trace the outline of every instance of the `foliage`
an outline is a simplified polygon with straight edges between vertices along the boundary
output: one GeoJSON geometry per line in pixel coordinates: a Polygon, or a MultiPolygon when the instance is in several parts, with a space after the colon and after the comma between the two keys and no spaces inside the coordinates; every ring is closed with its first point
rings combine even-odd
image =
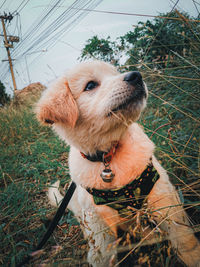
{"type": "Polygon", "coordinates": [[[140,22],[133,32],[129,32],[123,36],[124,44],[129,46],[128,54],[129,58],[127,64],[136,64],[140,61],[147,63],[151,62],[153,66],[159,68],[165,68],[169,60],[175,62],[171,62],[171,66],[177,66],[176,57],[177,53],[181,57],[186,57],[191,54],[191,50],[193,52],[198,51],[198,27],[196,27],[195,23],[189,23],[190,17],[185,13],[181,13],[176,10],[175,12],[164,14],[160,14],[160,18],[156,18],[152,21],[147,20],[147,22],[140,22]]]}
{"type": "Polygon", "coordinates": [[[0,105],[4,105],[10,101],[10,98],[6,92],[5,87],[1,81],[0,82],[0,105]]]}
{"type": "Polygon", "coordinates": [[[110,37],[107,37],[107,39],[99,39],[97,38],[99,37],[95,36],[88,40],[83,50],[82,51],[81,57],[82,59],[86,59],[90,57],[94,57],[95,58],[97,54],[99,58],[106,61],[111,61],[113,58],[113,51],[112,46],[114,45],[113,42],[110,41],[110,37]]]}
{"type": "Polygon", "coordinates": [[[87,41],[85,46],[82,51],[80,58],[81,60],[85,60],[90,58],[97,59],[109,62],[115,65],[118,64],[119,59],[119,55],[122,51],[123,52],[122,46],[116,45],[116,43],[111,41],[111,39],[109,36],[105,39],[103,38],[99,39],[98,36],[93,36],[92,38],[87,41]]]}

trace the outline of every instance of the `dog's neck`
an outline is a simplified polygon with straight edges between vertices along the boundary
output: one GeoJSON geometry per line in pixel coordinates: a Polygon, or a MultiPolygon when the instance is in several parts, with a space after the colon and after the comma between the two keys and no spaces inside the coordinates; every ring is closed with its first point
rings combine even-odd
{"type": "Polygon", "coordinates": [[[109,150],[105,151],[98,150],[93,154],[92,155],[88,154],[84,154],[84,153],[80,151],[81,154],[83,158],[85,158],[90,161],[95,162],[101,162],[105,163],[105,161],[107,161],[111,162],[112,159],[116,151],[119,144],[119,142],[117,141],[115,142],[113,142],[109,150]]]}
{"type": "Polygon", "coordinates": [[[99,135],[93,135],[95,136],[90,135],[86,138],[85,139],[85,144],[81,143],[81,145],[78,144],[77,148],[79,148],[81,152],[82,152],[86,155],[91,155],[89,156],[96,155],[98,151],[107,152],[108,152],[113,148],[113,144],[115,146],[116,143],[118,143],[126,130],[127,129],[116,129],[116,130],[112,132],[112,134],[104,133],[98,136],[99,135]]]}
{"type": "Polygon", "coordinates": [[[136,124],[134,122],[124,134],[119,141],[119,145],[113,158],[110,164],[110,168],[115,175],[113,181],[109,183],[105,183],[100,176],[105,167],[102,162],[97,162],[95,163],[85,159],[81,156],[80,151],[81,148],[71,147],[69,161],[72,179],[78,184],[82,185],[84,188],[91,187],[99,189],[114,188],[120,187],[125,185],[133,180],[141,174],[149,163],[149,161],[153,154],[154,146],[153,144],[143,132],[141,128],[136,124]],[[79,179],[81,171],[81,179],[79,179]]]}
{"type": "Polygon", "coordinates": [[[104,129],[104,131],[101,130],[103,129],[92,129],[92,125],[90,130],[88,125],[84,128],[79,129],[79,126],[76,126],[76,132],[72,129],[67,128],[66,131],[63,125],[58,125],[58,124],[54,126],[54,129],[63,140],[68,144],[77,148],[78,150],[86,155],[95,155],[97,151],[101,151],[106,152],[110,150],[113,144],[114,143],[119,142],[121,138],[126,131],[128,127],[122,124],[123,125],[116,125],[111,129],[104,129]]]}

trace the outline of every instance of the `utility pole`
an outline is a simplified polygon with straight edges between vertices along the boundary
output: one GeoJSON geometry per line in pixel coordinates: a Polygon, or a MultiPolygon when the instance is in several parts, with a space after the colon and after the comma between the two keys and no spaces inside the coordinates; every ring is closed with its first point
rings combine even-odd
{"type": "Polygon", "coordinates": [[[17,89],[15,78],[14,74],[12,61],[9,48],[13,48],[13,44],[12,43],[15,42],[19,42],[19,38],[14,36],[9,36],[9,41],[7,35],[4,20],[12,21],[13,17],[10,13],[9,15],[5,14],[2,16],[0,16],[1,21],[3,29],[4,39],[4,45],[6,49],[9,63],[10,69],[11,74],[13,83],[14,91],[14,95],[17,89]],[[13,42],[11,43],[9,42],[13,42]]]}

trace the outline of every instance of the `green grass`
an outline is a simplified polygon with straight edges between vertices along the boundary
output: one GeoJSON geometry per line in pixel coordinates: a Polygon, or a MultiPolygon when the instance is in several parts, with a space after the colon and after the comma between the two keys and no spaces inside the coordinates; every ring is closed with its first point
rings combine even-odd
{"type": "MultiPolygon", "coordinates": [[[[1,140],[0,149],[0,266],[14,266],[38,243],[45,231],[45,222],[56,212],[48,203],[46,192],[50,183],[59,179],[64,185],[69,179],[67,160],[69,148],[47,127],[42,127],[36,120],[31,107],[23,105],[11,105],[0,109],[0,136],[1,140]]],[[[182,189],[180,196],[183,201],[191,206],[189,213],[194,223],[199,226],[200,210],[199,205],[200,201],[199,170],[199,98],[199,88],[198,73],[189,67],[185,70],[168,66],[162,74],[148,69],[143,69],[145,80],[149,86],[150,94],[147,108],[139,121],[143,126],[145,131],[156,145],[156,155],[168,172],[175,185],[182,189]],[[164,78],[164,74],[168,76],[179,76],[192,79],[184,79],[164,78]]],[[[47,262],[57,264],[61,263],[67,266],[73,266],[79,262],[81,267],[86,258],[86,245],[79,226],[70,212],[62,218],[59,226],[45,247],[45,252],[35,261],[38,263],[47,262]]],[[[152,259],[157,261],[156,266],[181,266],[172,251],[166,248],[166,242],[163,247],[159,242],[147,253],[143,247],[138,253],[139,257],[146,258],[148,263],[152,259]]],[[[181,62],[176,63],[181,66],[181,62]]]]}
{"type": "MultiPolygon", "coordinates": [[[[54,181],[59,179],[65,183],[69,179],[67,161],[69,148],[55,136],[49,128],[40,126],[36,120],[33,113],[29,107],[22,107],[14,108],[10,106],[0,110],[1,137],[0,154],[1,165],[0,170],[0,208],[1,212],[0,219],[0,262],[3,266],[10,265],[15,266],[16,262],[20,259],[37,244],[45,230],[43,222],[50,213],[51,215],[52,209],[48,204],[46,193],[48,185],[54,181]]],[[[71,225],[75,223],[69,215],[67,219],[71,225]]]]}

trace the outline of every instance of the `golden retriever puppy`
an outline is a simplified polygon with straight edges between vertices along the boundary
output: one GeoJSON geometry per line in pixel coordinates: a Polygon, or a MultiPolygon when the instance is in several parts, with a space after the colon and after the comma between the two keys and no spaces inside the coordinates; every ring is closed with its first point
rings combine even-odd
{"type": "MultiPolygon", "coordinates": [[[[52,125],[53,129],[66,143],[70,145],[69,166],[71,178],[76,184],[77,188],[70,202],[69,207],[84,227],[84,233],[88,240],[89,244],[88,261],[91,265],[100,267],[112,265],[113,259],[117,257],[116,243],[122,241],[123,234],[128,232],[133,240],[139,227],[143,238],[141,242],[149,239],[159,228],[168,235],[169,240],[183,262],[188,266],[200,266],[200,245],[194,235],[175,189],[170,182],[167,174],[154,156],[154,145],[136,122],[145,106],[148,94],[147,88],[139,72],[131,72],[120,74],[112,65],[99,61],[93,61],[79,64],[45,91],[37,104],[36,111],[38,120],[43,123],[52,125]],[[147,218],[158,225],[150,229],[148,224],[142,227],[138,219],[147,218]]],[[[62,195],[58,192],[58,183],[53,187],[49,189],[49,201],[54,205],[62,200],[62,195]]],[[[126,261],[121,265],[129,266],[126,261]]],[[[121,255],[120,261],[124,260],[121,255]]],[[[128,242],[126,237],[124,243],[128,242]]]]}

